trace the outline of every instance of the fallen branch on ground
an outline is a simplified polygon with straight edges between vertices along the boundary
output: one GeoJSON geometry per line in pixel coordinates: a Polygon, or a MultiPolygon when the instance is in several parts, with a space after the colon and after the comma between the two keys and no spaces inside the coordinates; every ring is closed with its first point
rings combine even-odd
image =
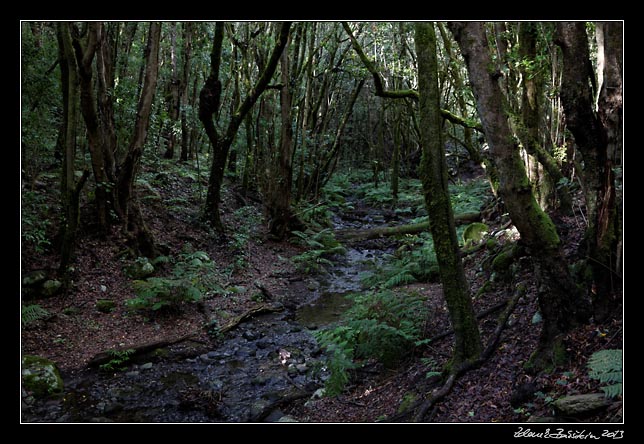
{"type": "Polygon", "coordinates": [[[146,353],[156,349],[165,347],[185,341],[194,337],[197,333],[193,332],[185,335],[178,338],[166,340],[159,340],[137,345],[120,347],[106,351],[100,352],[95,355],[88,362],[87,367],[97,367],[103,364],[107,363],[113,359],[115,354],[121,353],[129,351],[131,357],[132,357],[146,353]]]}
{"type": "Polygon", "coordinates": [[[280,306],[273,306],[266,304],[261,304],[250,309],[240,315],[236,317],[227,324],[219,329],[220,334],[226,333],[245,321],[257,315],[267,313],[279,312],[284,310],[284,307],[280,306]]]}

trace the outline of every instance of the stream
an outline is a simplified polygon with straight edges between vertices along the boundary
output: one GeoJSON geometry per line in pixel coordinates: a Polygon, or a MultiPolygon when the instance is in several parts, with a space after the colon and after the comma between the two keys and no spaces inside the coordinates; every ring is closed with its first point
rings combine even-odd
{"type": "MultiPolygon", "coordinates": [[[[388,249],[387,241],[372,241],[354,248],[348,248],[346,255],[332,257],[333,264],[325,274],[299,283],[300,288],[285,289],[292,299],[297,295],[296,308],[256,316],[226,333],[214,348],[188,341],[170,346],[136,358],[124,371],[107,374],[91,369],[65,380],[65,392],[62,397],[34,405],[23,414],[23,422],[139,422],[166,423],[203,422],[257,422],[294,421],[279,410],[294,400],[317,396],[329,374],[324,365],[324,355],[310,331],[335,323],[350,306],[347,294],[361,290],[360,275],[388,249]]],[[[360,221],[348,221],[337,215],[334,219],[335,228],[369,227],[385,223],[381,216],[368,215],[360,221]]]]}

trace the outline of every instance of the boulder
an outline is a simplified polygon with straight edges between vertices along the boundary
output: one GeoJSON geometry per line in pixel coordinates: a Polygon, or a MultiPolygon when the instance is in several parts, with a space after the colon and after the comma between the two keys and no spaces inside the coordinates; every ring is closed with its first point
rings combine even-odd
{"type": "Polygon", "coordinates": [[[150,263],[148,259],[144,257],[139,257],[130,265],[126,267],[126,273],[129,277],[133,279],[140,280],[144,279],[152,275],[155,271],[154,266],[150,263]]]}
{"type": "Polygon", "coordinates": [[[42,288],[41,293],[43,297],[50,297],[55,295],[59,292],[62,287],[62,283],[57,280],[53,279],[51,280],[47,280],[42,284],[42,288]]]}
{"type": "Polygon", "coordinates": [[[594,393],[590,394],[584,394],[567,396],[556,400],[553,404],[554,408],[560,415],[568,417],[577,417],[593,413],[610,405],[611,401],[605,397],[604,393],[594,393]]]}
{"type": "Polygon", "coordinates": [[[475,245],[482,241],[485,236],[488,232],[489,228],[485,223],[475,222],[468,225],[465,229],[462,236],[463,242],[465,246],[475,245]]]}
{"type": "Polygon", "coordinates": [[[28,273],[23,276],[22,281],[23,286],[27,287],[31,287],[40,285],[46,281],[47,277],[47,273],[43,270],[38,270],[28,273]]]}
{"type": "Polygon", "coordinates": [[[24,355],[22,358],[22,369],[21,371],[23,388],[37,398],[42,398],[54,394],[62,392],[64,385],[59,371],[55,363],[45,358],[32,355],[24,355]]]}

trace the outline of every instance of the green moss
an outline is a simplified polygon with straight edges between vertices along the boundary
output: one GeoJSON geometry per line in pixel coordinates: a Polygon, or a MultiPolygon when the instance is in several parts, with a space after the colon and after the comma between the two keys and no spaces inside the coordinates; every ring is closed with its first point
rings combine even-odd
{"type": "Polygon", "coordinates": [[[63,392],[63,381],[59,372],[54,362],[42,357],[30,355],[26,355],[22,357],[22,371],[21,369],[23,388],[27,391],[32,393],[34,397],[39,398],[45,397],[54,394],[63,392]]]}
{"type": "Polygon", "coordinates": [[[107,299],[101,299],[96,302],[96,306],[95,304],[97,310],[103,313],[109,313],[113,311],[116,306],[116,304],[113,300],[107,299]]]}
{"type": "Polygon", "coordinates": [[[474,244],[478,244],[484,237],[487,233],[489,229],[488,225],[479,222],[475,222],[468,225],[465,229],[462,236],[462,240],[465,246],[474,244]]]}
{"type": "Polygon", "coordinates": [[[413,392],[409,392],[404,395],[402,400],[397,410],[398,414],[402,413],[410,409],[414,403],[417,399],[417,394],[413,392]]]}
{"type": "Polygon", "coordinates": [[[492,262],[492,269],[497,272],[502,273],[506,272],[510,267],[514,260],[516,256],[514,245],[509,248],[506,248],[497,255],[492,262]]]}

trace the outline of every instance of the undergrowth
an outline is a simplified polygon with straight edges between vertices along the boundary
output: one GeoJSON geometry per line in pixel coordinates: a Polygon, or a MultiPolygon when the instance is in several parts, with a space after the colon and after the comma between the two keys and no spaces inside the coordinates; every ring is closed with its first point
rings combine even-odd
{"type": "Polygon", "coordinates": [[[423,296],[416,292],[395,292],[388,290],[379,290],[349,296],[354,299],[354,304],[343,316],[343,321],[341,325],[313,332],[314,336],[327,355],[326,365],[331,375],[326,382],[326,393],[331,396],[339,394],[350,380],[350,371],[358,367],[367,360],[374,359],[387,367],[393,367],[414,349],[416,342],[421,339],[422,329],[427,316],[427,310],[423,296]]]}
{"type": "Polygon", "coordinates": [[[589,377],[597,380],[603,384],[608,384],[600,388],[608,398],[613,398],[622,395],[622,349],[607,349],[593,353],[588,361],[589,377]]]}
{"type": "Polygon", "coordinates": [[[327,271],[325,266],[330,266],[334,263],[328,259],[329,256],[337,254],[345,254],[346,250],[339,241],[336,240],[332,229],[325,229],[318,232],[308,230],[305,232],[293,231],[291,241],[292,243],[306,247],[306,251],[298,255],[292,257],[291,260],[299,271],[306,273],[327,271]]]}
{"type": "Polygon", "coordinates": [[[141,280],[134,280],[133,285],[136,297],[127,301],[128,308],[139,310],[151,310],[155,311],[166,308],[179,308],[182,304],[201,300],[206,294],[225,293],[226,291],[222,283],[224,278],[217,270],[214,262],[209,258],[208,254],[202,251],[192,251],[190,246],[186,245],[183,250],[176,259],[164,257],[157,258],[156,262],[166,262],[173,263],[173,267],[169,276],[161,277],[151,277],[141,280]]]}

